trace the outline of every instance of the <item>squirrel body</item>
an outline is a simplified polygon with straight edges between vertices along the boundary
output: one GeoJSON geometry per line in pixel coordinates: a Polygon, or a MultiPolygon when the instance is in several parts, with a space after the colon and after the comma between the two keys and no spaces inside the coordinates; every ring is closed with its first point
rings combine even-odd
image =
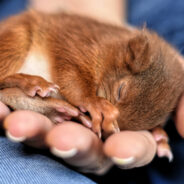
{"type": "MultiPolygon", "coordinates": [[[[57,14],[46,14],[34,11],[28,11],[19,15],[11,17],[0,24],[0,87],[0,100],[14,109],[21,109],[23,105],[17,105],[19,100],[8,100],[8,93],[12,94],[12,90],[16,90],[16,94],[23,95],[26,104],[26,98],[34,98],[36,94],[42,98],[52,96],[50,92],[59,91],[60,99],[64,100],[84,112],[88,111],[92,120],[92,128],[95,133],[101,134],[101,128],[104,132],[111,133],[121,130],[136,130],[151,129],[163,123],[176,106],[178,100],[184,89],[184,71],[182,63],[184,61],[181,55],[172,47],[155,33],[144,28],[140,30],[135,28],[121,27],[101,23],[92,19],[79,16],[61,13],[57,14]],[[15,88],[20,88],[27,96],[15,88]]],[[[34,110],[36,111],[36,104],[34,110]]]]}

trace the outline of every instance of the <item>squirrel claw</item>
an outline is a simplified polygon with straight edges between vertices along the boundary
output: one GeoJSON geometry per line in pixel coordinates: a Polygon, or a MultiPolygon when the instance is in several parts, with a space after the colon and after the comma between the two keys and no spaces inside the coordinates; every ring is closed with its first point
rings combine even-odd
{"type": "Polygon", "coordinates": [[[101,139],[102,135],[101,131],[100,130],[97,134],[99,139],[101,139]]]}

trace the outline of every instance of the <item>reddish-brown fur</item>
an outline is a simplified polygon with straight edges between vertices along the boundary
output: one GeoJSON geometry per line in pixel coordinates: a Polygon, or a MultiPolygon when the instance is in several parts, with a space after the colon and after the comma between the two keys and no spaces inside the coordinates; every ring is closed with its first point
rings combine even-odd
{"type": "MultiPolygon", "coordinates": [[[[1,77],[0,87],[4,89],[6,77],[11,75],[16,77],[16,72],[21,68],[28,53],[33,48],[42,52],[49,58],[51,74],[53,80],[60,88],[61,95],[70,103],[75,106],[88,111],[92,117],[94,131],[100,134],[100,126],[105,131],[109,133],[117,130],[116,119],[121,130],[128,129],[132,130],[151,129],[156,126],[163,123],[171,111],[175,108],[177,101],[184,89],[184,72],[180,62],[181,57],[174,48],[173,48],[156,34],[145,29],[141,30],[124,27],[118,27],[101,23],[91,19],[82,17],[75,15],[59,14],[51,15],[30,11],[11,18],[5,21],[0,24],[0,69],[1,77]]],[[[22,77],[18,82],[20,88],[25,81],[22,77]]],[[[9,87],[17,87],[13,82],[9,87]]],[[[6,102],[2,95],[1,100],[6,102]]],[[[15,107],[18,102],[14,102],[15,107]]]]}

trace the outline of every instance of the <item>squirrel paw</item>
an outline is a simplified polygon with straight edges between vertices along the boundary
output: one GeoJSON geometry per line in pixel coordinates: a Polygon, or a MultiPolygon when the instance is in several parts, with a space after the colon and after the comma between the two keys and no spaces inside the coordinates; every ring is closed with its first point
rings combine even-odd
{"type": "Polygon", "coordinates": [[[96,97],[94,100],[94,98],[86,100],[86,102],[84,106],[82,107],[85,109],[89,112],[92,119],[92,129],[100,138],[102,134],[102,130],[106,135],[119,132],[119,129],[118,124],[116,120],[119,114],[119,112],[117,108],[107,100],[101,97],[96,97]]]}
{"type": "Polygon", "coordinates": [[[0,81],[0,89],[17,87],[21,89],[23,92],[29,96],[33,97],[37,95],[43,98],[43,97],[47,97],[51,96],[52,93],[57,93],[59,89],[59,86],[55,84],[48,82],[43,78],[38,76],[29,75],[25,74],[14,74],[12,75],[7,77],[0,81]]]}

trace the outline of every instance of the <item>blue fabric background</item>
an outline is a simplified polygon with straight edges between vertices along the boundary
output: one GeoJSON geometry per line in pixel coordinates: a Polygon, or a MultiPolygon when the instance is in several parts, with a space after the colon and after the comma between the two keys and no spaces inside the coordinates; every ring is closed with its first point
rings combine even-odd
{"type": "Polygon", "coordinates": [[[68,168],[48,154],[43,151],[39,151],[25,147],[20,144],[16,144],[9,141],[5,137],[0,137],[0,184],[81,184],[81,182],[85,184],[93,184],[94,182],[82,175],[68,168]]]}
{"type": "MultiPolygon", "coordinates": [[[[39,152],[26,148],[22,145],[9,142],[5,137],[1,136],[0,139],[0,184],[27,184],[25,183],[48,184],[66,183],[75,184],[87,184],[93,183],[92,180],[98,183],[107,183],[142,184],[184,184],[184,141],[179,136],[176,131],[172,121],[170,120],[166,128],[170,137],[171,146],[175,157],[173,163],[168,163],[167,159],[161,159],[155,158],[152,163],[145,167],[131,170],[123,171],[117,168],[113,168],[107,175],[99,177],[87,174],[88,178],[67,168],[61,163],[50,155],[43,152],[39,152]]],[[[141,26],[146,22],[147,27],[157,32],[173,45],[177,47],[180,52],[184,54],[184,0],[179,0],[175,1],[171,0],[128,0],[128,5],[129,11],[128,18],[130,23],[137,26],[141,26]]],[[[0,0],[0,19],[12,14],[18,13],[26,7],[26,0],[0,0]]]]}
{"type": "Polygon", "coordinates": [[[26,8],[27,4],[27,1],[25,0],[0,0],[0,19],[2,19],[8,16],[18,13],[26,8]]]}
{"type": "Polygon", "coordinates": [[[167,40],[174,45],[180,50],[184,53],[184,40],[183,36],[184,32],[184,1],[182,0],[161,0],[163,1],[157,0],[128,0],[129,4],[129,14],[128,18],[130,23],[139,26],[143,25],[143,23],[146,23],[148,28],[149,28],[156,31],[157,32],[167,40]]]}

